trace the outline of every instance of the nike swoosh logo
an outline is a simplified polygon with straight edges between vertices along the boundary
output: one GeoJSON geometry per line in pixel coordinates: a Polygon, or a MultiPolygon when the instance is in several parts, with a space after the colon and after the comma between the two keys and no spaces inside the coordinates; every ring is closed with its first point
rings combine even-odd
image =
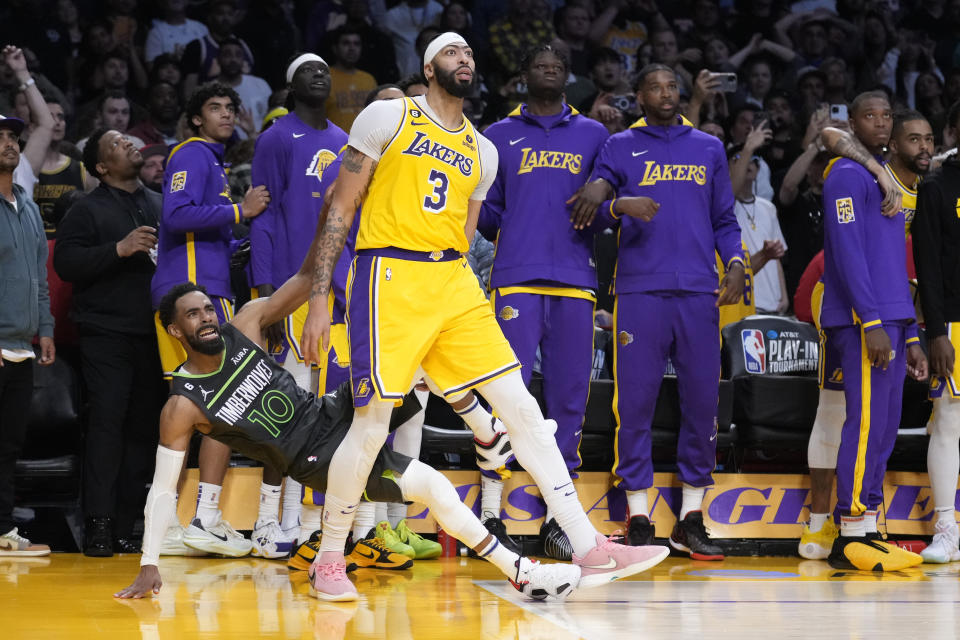
{"type": "Polygon", "coordinates": [[[582,565],[582,568],[587,569],[595,569],[599,570],[608,569],[615,569],[618,565],[615,559],[611,557],[608,560],[608,562],[602,565],[582,565]]]}
{"type": "Polygon", "coordinates": [[[715,433],[710,437],[710,441],[716,440],[717,436],[717,433],[715,433]]]}
{"type": "Polygon", "coordinates": [[[225,535],[219,535],[213,532],[208,530],[208,533],[213,536],[225,542],[227,541],[227,536],[225,535]]]}
{"type": "Polygon", "coordinates": [[[515,140],[511,140],[509,141],[509,145],[512,146],[516,144],[525,139],[525,137],[521,137],[521,138],[515,140]]]}
{"type": "Polygon", "coordinates": [[[376,556],[376,554],[372,552],[368,554],[363,552],[362,550],[356,550],[356,553],[361,556],[370,559],[374,559],[376,556]]]}
{"type": "Polygon", "coordinates": [[[563,488],[572,484],[572,482],[568,482],[563,485],[553,487],[555,491],[558,491],[563,488]]]}
{"type": "Polygon", "coordinates": [[[632,152],[632,156],[635,157],[637,157],[645,154],[648,153],[649,150],[644,150],[646,151],[636,152],[632,152]]]}
{"type": "Polygon", "coordinates": [[[573,495],[577,492],[573,491],[571,492],[563,494],[565,495],[563,496],[568,497],[573,495]]]}
{"type": "Polygon", "coordinates": [[[416,122],[412,121],[410,122],[411,126],[424,126],[428,124],[427,122],[416,122]]]}
{"type": "Polygon", "coordinates": [[[300,138],[304,136],[305,134],[306,133],[302,133],[298,134],[292,134],[293,136],[293,138],[300,138]]]}

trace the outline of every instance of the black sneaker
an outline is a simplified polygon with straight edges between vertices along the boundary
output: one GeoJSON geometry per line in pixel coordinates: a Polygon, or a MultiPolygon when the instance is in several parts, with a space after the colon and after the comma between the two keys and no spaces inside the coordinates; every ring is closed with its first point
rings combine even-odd
{"type": "Polygon", "coordinates": [[[544,555],[551,558],[562,561],[570,561],[572,557],[572,546],[567,536],[562,530],[554,518],[551,518],[549,522],[545,523],[540,530],[540,535],[544,550],[544,555]]]}
{"type": "Polygon", "coordinates": [[[625,544],[632,546],[648,546],[654,544],[655,528],[650,522],[648,517],[644,515],[638,515],[630,518],[628,522],[625,544]]]}
{"type": "Polygon", "coordinates": [[[695,560],[715,561],[724,560],[724,553],[721,547],[711,542],[703,522],[703,516],[701,511],[690,511],[684,519],[677,522],[670,536],[669,543],[675,549],[689,554],[691,558],[695,560]]]}
{"type": "Polygon", "coordinates": [[[494,536],[506,549],[518,555],[522,555],[522,550],[520,544],[509,536],[504,523],[500,518],[487,518],[483,523],[488,532],[494,536]]]}

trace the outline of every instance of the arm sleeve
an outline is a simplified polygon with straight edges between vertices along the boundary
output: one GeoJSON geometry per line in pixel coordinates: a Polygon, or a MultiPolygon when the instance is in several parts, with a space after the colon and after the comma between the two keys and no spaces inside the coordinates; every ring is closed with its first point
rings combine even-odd
{"type": "Polygon", "coordinates": [[[210,197],[206,192],[207,173],[213,165],[210,155],[195,144],[182,147],[171,159],[165,172],[164,183],[163,214],[162,224],[175,233],[183,233],[216,229],[239,222],[241,217],[239,204],[205,204],[204,200],[210,197]]]}
{"type": "Polygon", "coordinates": [[[160,551],[166,531],[176,513],[176,486],[185,455],[185,451],[175,451],[158,444],[153,482],[146,501],[144,513],[144,532],[140,565],[158,565],[160,551]]]}
{"type": "Polygon", "coordinates": [[[376,161],[379,160],[384,149],[398,130],[404,115],[406,101],[402,99],[375,101],[358,114],[351,127],[347,144],[376,161]]]}
{"type": "Polygon", "coordinates": [[[256,286],[267,284],[274,284],[272,271],[274,230],[279,219],[283,214],[281,208],[282,194],[286,192],[287,156],[279,146],[280,136],[261,136],[256,143],[251,170],[251,183],[256,186],[265,185],[271,196],[271,200],[264,212],[250,220],[250,257],[251,285],[256,286]]]}
{"type": "Polygon", "coordinates": [[[861,320],[863,328],[867,330],[880,327],[880,319],[869,271],[866,249],[866,212],[865,208],[867,184],[862,174],[849,168],[833,169],[823,186],[825,253],[835,262],[838,272],[836,282],[831,279],[831,285],[836,284],[861,320]]]}
{"type": "Polygon", "coordinates": [[[39,239],[37,256],[38,272],[38,311],[39,323],[38,336],[43,337],[54,337],[54,319],[50,308],[49,287],[48,283],[47,266],[49,252],[48,243],[43,232],[43,223],[38,212],[36,218],[36,223],[39,230],[39,239]]]}
{"type": "Polygon", "coordinates": [[[478,146],[482,176],[479,183],[470,197],[470,200],[477,200],[482,201],[486,198],[487,194],[497,175],[499,164],[499,156],[496,148],[490,140],[478,133],[478,146]]]}
{"type": "Polygon", "coordinates": [[[911,227],[913,243],[913,253],[923,313],[926,324],[926,335],[930,339],[947,334],[944,309],[944,284],[941,269],[941,225],[940,212],[944,209],[939,185],[927,183],[921,183],[918,194],[916,212],[911,227]]]}
{"type": "Polygon", "coordinates": [[[745,263],[742,250],[741,231],[734,212],[734,200],[727,162],[722,150],[718,146],[717,158],[713,172],[711,190],[711,209],[710,214],[714,237],[715,248],[726,268],[730,267],[731,263],[736,262],[745,263]]]}
{"type": "Polygon", "coordinates": [[[54,248],[53,266],[59,277],[66,282],[90,282],[119,268],[123,261],[116,252],[116,242],[101,243],[97,236],[96,227],[88,208],[82,201],[70,209],[57,231],[57,241],[54,248]]]}

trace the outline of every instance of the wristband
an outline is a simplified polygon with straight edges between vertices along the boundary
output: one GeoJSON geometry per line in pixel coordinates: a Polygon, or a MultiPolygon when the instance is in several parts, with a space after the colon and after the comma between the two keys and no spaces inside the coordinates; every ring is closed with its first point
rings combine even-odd
{"type": "Polygon", "coordinates": [[[18,88],[19,92],[25,91],[29,87],[36,84],[35,78],[31,77],[28,80],[20,84],[18,88]]]}

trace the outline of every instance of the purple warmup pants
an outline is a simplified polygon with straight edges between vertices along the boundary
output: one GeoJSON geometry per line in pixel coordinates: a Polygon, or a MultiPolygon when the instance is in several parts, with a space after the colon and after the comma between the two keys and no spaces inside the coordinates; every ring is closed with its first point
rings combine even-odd
{"type": "MultiPolygon", "coordinates": [[[[512,293],[504,296],[497,293],[495,297],[495,311],[499,325],[521,364],[524,383],[529,386],[538,346],[540,350],[546,417],[555,420],[557,424],[556,441],[572,477],[578,477],[574,472],[581,463],[579,449],[593,360],[594,302],[586,299],[528,293],[512,293]]],[[[498,477],[495,472],[483,472],[488,477],[498,477]]]]}
{"type": "Polygon", "coordinates": [[[699,488],[713,484],[711,474],[716,464],[716,444],[720,365],[719,315],[715,296],[708,294],[672,294],[625,293],[616,295],[614,314],[614,372],[615,384],[614,411],[617,424],[614,471],[617,486],[629,491],[650,488],[653,484],[651,425],[668,355],[676,368],[681,415],[677,455],[678,475],[682,482],[699,488]]]}
{"type": "Polygon", "coordinates": [[[906,364],[904,326],[884,322],[883,327],[890,339],[894,356],[886,370],[871,366],[868,359],[862,330],[860,325],[825,329],[828,342],[833,343],[840,354],[843,373],[846,415],[842,430],[837,465],[837,507],[841,514],[860,515],[867,509],[876,509],[883,501],[883,481],[887,463],[895,444],[902,408],[902,395],[906,364]]]}

